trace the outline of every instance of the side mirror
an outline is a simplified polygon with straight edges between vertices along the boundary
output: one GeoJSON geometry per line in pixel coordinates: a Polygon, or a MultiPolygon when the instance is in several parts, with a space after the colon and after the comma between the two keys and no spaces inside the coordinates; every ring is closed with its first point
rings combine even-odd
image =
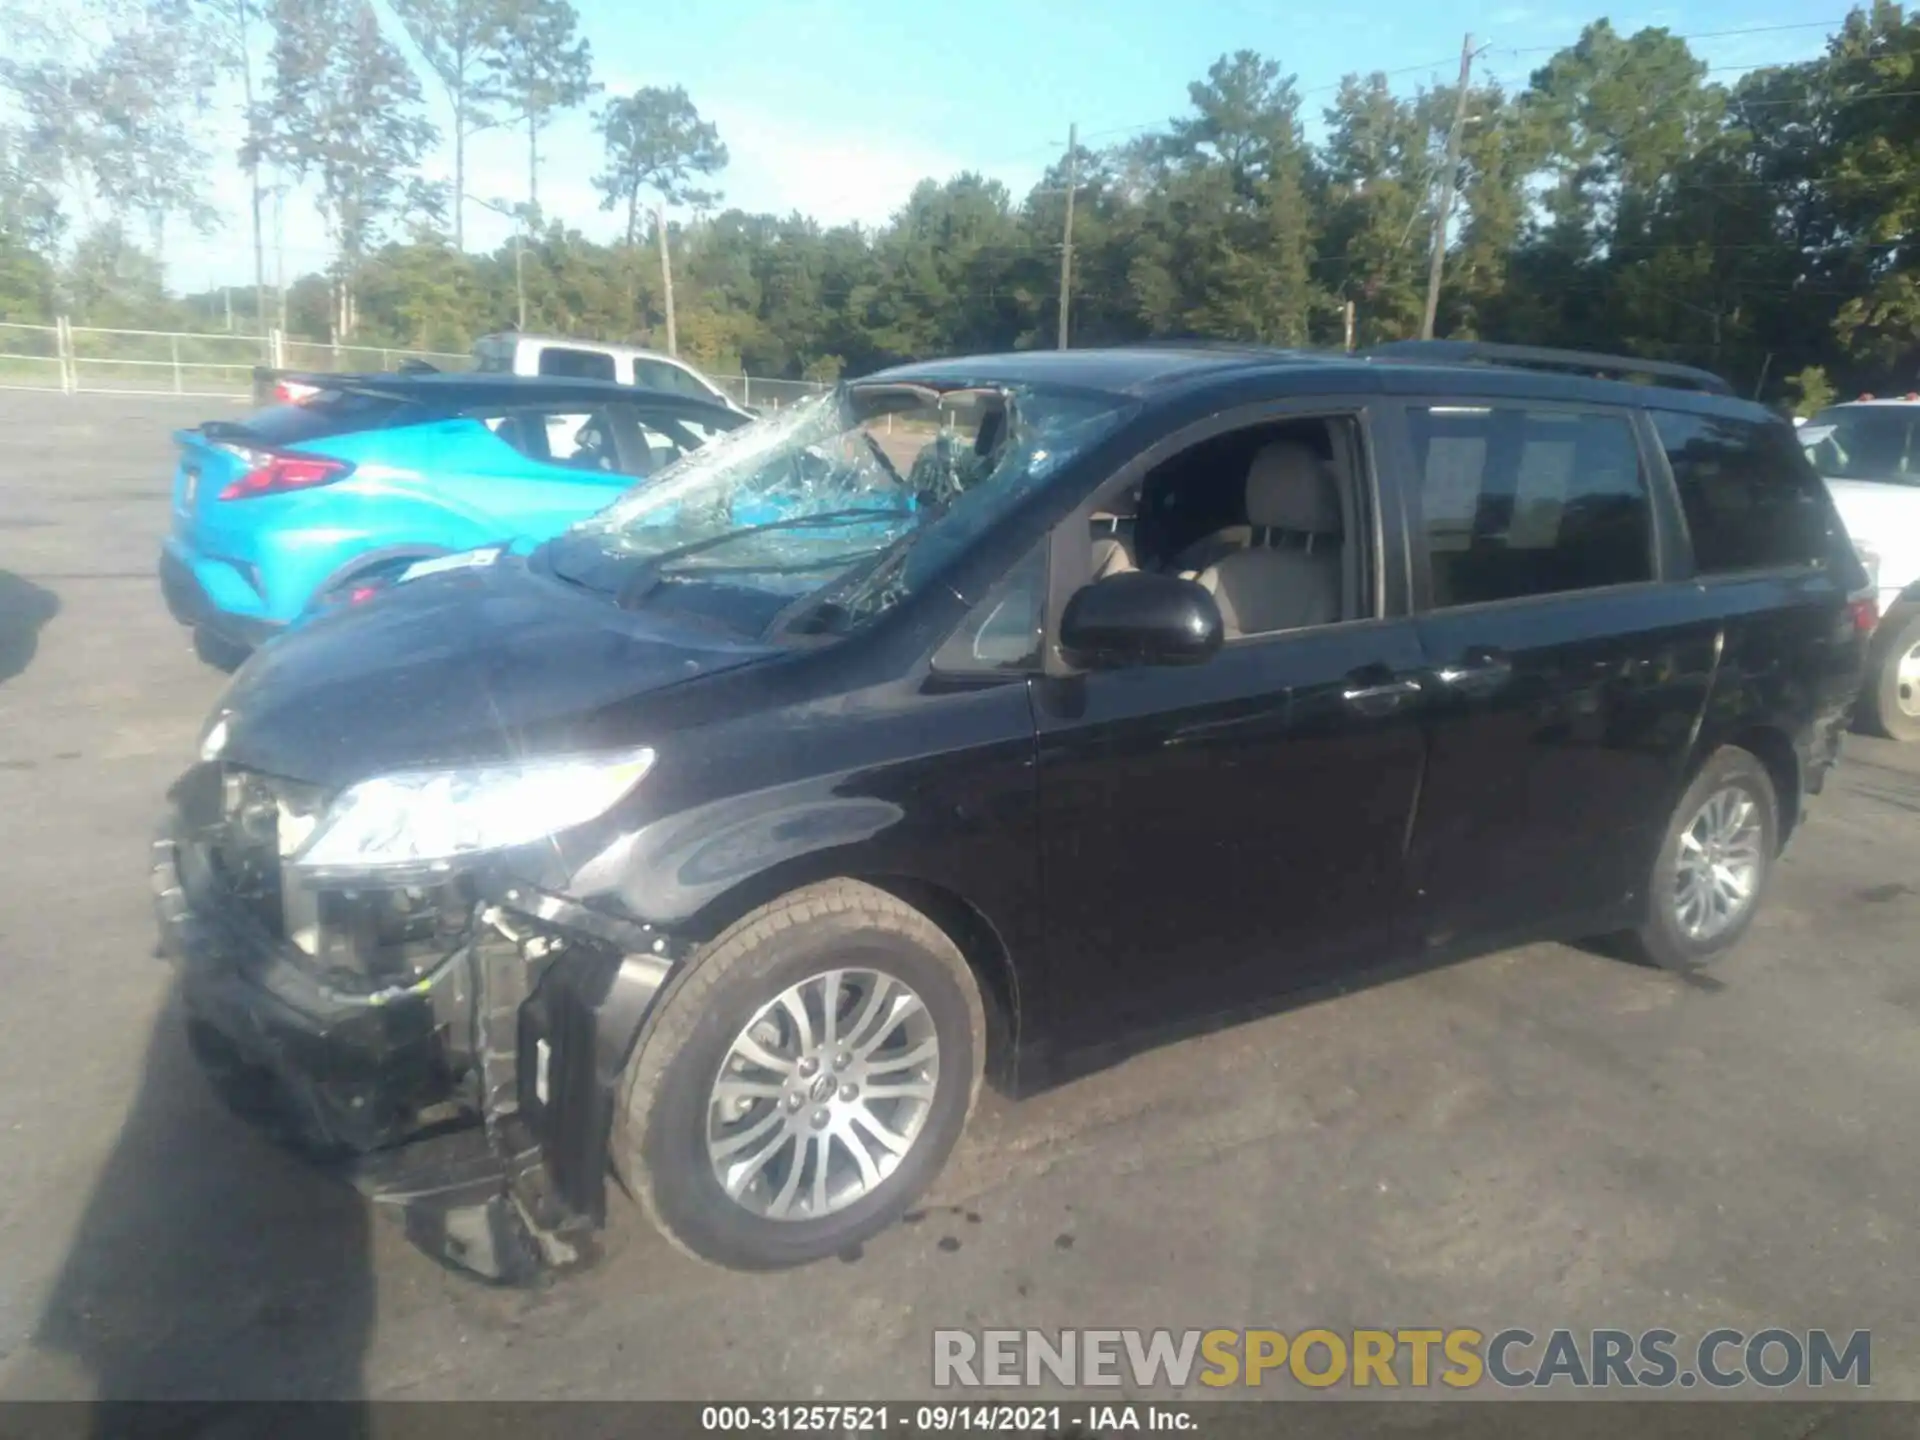
{"type": "Polygon", "coordinates": [[[1123,572],[1082,587],[1069,598],[1061,623],[1060,648],[1068,662],[1081,668],[1192,664],[1206,661],[1221,647],[1224,631],[1222,615],[1212,595],[1195,581],[1151,572],[1123,572]]]}

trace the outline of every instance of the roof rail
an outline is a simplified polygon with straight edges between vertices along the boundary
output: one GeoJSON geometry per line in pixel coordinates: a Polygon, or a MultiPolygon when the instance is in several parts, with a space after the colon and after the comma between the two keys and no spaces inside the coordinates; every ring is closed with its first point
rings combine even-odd
{"type": "Polygon", "coordinates": [[[1734,393],[1726,380],[1710,372],[1686,365],[1590,352],[1483,342],[1449,340],[1445,341],[1397,341],[1373,347],[1364,354],[1370,359],[1447,364],[1483,364],[1569,373],[1727,395],[1734,393]]]}

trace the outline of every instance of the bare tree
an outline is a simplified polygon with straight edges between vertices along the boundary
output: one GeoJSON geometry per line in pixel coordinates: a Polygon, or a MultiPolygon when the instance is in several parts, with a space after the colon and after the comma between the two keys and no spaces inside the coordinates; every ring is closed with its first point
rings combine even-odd
{"type": "Polygon", "coordinates": [[[0,85],[11,94],[22,120],[20,134],[43,182],[97,196],[116,220],[144,222],[158,256],[169,219],[184,218],[201,230],[212,227],[218,217],[202,198],[208,157],[200,126],[214,79],[197,17],[187,0],[144,0],[138,4],[99,4],[88,28],[99,40],[84,32],[66,36],[60,53],[13,52],[0,59],[0,85]]]}
{"type": "Polygon", "coordinates": [[[502,97],[496,81],[500,52],[514,0],[388,0],[391,7],[428,66],[446,91],[451,110],[454,163],[452,210],[455,250],[464,250],[464,207],[466,199],[466,144],[468,135],[500,123],[491,106],[502,97]]]}
{"type": "Polygon", "coordinates": [[[271,0],[269,19],[274,31],[266,152],[298,178],[317,180],[321,206],[339,255],[335,334],[343,337],[353,326],[353,287],[362,257],[382,226],[408,196],[406,177],[436,138],[436,129],[419,114],[422,98],[418,79],[382,32],[369,0],[271,0]]]}
{"type": "Polygon", "coordinates": [[[511,113],[525,126],[528,146],[528,202],[530,223],[539,223],[538,181],[540,133],[554,113],[581,105],[601,88],[591,80],[592,60],[589,42],[577,36],[578,14],[568,0],[505,0],[508,10],[505,36],[491,61],[498,90],[511,113]]]}
{"type": "Polygon", "coordinates": [[[263,222],[263,189],[261,177],[267,119],[256,92],[253,53],[255,22],[259,17],[257,0],[199,0],[207,12],[211,45],[221,64],[241,82],[245,136],[238,157],[248,176],[250,224],[257,327],[263,335],[268,329],[263,222]]]}

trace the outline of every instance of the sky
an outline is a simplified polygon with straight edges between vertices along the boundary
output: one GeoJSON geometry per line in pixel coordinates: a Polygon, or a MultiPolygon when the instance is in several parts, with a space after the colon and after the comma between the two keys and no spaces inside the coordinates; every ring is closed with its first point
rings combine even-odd
{"type": "MultiPolygon", "coordinates": [[[[1311,131],[1345,73],[1388,71],[1397,90],[1453,81],[1464,31],[1483,47],[1475,73],[1520,89],[1531,71],[1602,12],[1568,0],[1473,0],[1444,8],[1423,0],[1374,0],[1292,7],[1279,0],[971,0],[964,6],[906,6],[894,0],[576,0],[607,93],[680,84],[729,147],[731,163],[715,180],[727,206],[780,213],[800,211],[827,223],[883,224],[918,180],[975,171],[1000,180],[1021,197],[1062,149],[1075,122],[1083,144],[1101,148],[1158,125],[1187,109],[1187,88],[1218,56],[1245,47],[1261,52],[1296,76],[1311,131]]],[[[1732,82],[1744,68],[1812,57],[1845,10],[1830,0],[1658,0],[1609,15],[1619,30],[1659,24],[1688,37],[1721,81],[1732,82]]],[[[183,293],[252,279],[243,176],[225,162],[233,139],[219,136],[212,199],[228,222],[211,236],[177,236],[168,246],[169,281],[183,293]]],[[[563,117],[543,135],[542,206],[597,239],[616,236],[622,218],[602,211],[591,183],[602,149],[588,112],[563,117]]],[[[525,135],[511,129],[480,134],[469,142],[467,194],[510,203],[525,198],[525,135]]],[[[324,235],[310,200],[291,195],[283,209],[282,241],[287,279],[326,263],[324,235]]],[[[511,223],[471,203],[466,212],[468,248],[489,249],[509,238],[511,223]]],[[[444,143],[425,168],[434,178],[451,178],[450,148],[444,143]]],[[[428,79],[429,114],[446,129],[445,95],[428,79]]]]}

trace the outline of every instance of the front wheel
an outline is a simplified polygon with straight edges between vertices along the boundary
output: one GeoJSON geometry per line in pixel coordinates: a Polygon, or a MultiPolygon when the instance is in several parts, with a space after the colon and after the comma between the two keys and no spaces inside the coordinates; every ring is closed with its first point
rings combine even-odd
{"type": "Polygon", "coordinates": [[[613,1140],[615,1169],[660,1229],[681,1248],[703,1259],[743,1269],[784,1268],[841,1252],[891,1224],[934,1179],[964,1127],[984,1071],[985,1027],[981,996],[960,951],[931,920],[893,895],[844,879],[798,890],[745,917],[689,962],[658,1001],[629,1063],[613,1140]]]}
{"type": "Polygon", "coordinates": [[[1890,614],[1882,636],[1877,636],[1873,651],[1875,661],[1863,688],[1861,712],[1869,728],[1884,736],[1901,741],[1920,741],[1920,609],[1904,610],[1890,614]]]}
{"type": "Polygon", "coordinates": [[[1728,745],[1710,757],[1676,805],[1647,886],[1647,918],[1630,936],[1641,956],[1664,968],[1686,971],[1710,966],[1735,946],[1750,925],[1768,883],[1778,849],[1779,815],[1775,787],[1763,763],[1749,751],[1728,745]]]}

